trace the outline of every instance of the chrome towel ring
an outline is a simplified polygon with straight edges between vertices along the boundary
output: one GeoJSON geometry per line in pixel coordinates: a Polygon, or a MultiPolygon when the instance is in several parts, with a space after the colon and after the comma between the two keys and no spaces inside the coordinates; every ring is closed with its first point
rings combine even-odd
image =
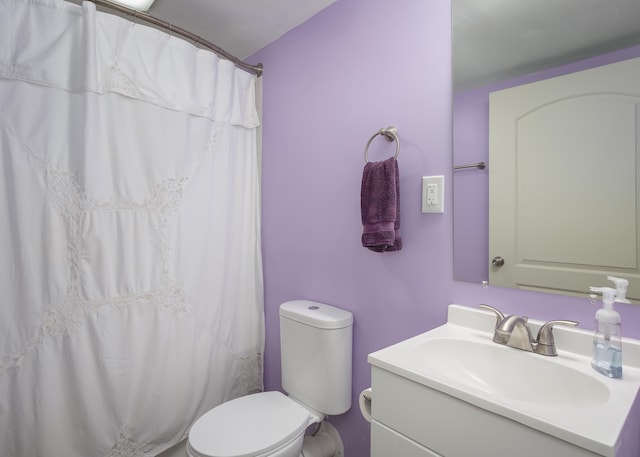
{"type": "Polygon", "coordinates": [[[379,135],[383,135],[388,141],[395,141],[396,143],[395,156],[396,160],[399,154],[399,149],[400,147],[397,128],[393,126],[389,126],[389,127],[381,129],[370,138],[367,143],[365,148],[364,155],[365,163],[368,163],[368,149],[371,143],[375,137],[379,135]]]}

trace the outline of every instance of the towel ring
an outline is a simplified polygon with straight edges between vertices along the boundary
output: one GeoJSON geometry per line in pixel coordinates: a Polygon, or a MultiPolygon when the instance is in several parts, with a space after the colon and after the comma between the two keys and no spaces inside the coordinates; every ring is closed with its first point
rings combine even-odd
{"type": "Polygon", "coordinates": [[[396,143],[395,156],[396,160],[399,154],[399,139],[397,135],[398,131],[396,127],[391,126],[381,129],[370,138],[367,143],[365,148],[364,155],[365,163],[368,163],[368,149],[371,143],[375,137],[379,135],[383,135],[389,141],[395,141],[396,143]]]}

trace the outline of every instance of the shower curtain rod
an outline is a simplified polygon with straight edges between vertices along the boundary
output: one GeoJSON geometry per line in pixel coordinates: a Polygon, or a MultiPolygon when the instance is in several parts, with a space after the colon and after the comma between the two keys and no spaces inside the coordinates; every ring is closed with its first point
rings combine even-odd
{"type": "Polygon", "coordinates": [[[106,7],[128,15],[134,16],[134,19],[138,18],[150,23],[168,30],[170,33],[174,33],[188,39],[193,41],[195,45],[202,45],[210,49],[219,56],[234,63],[238,67],[260,77],[263,71],[263,66],[261,62],[256,65],[249,64],[243,61],[227,52],[223,49],[195,34],[183,29],[163,20],[154,17],[148,14],[113,2],[108,0],[88,0],[98,5],[106,7]]]}

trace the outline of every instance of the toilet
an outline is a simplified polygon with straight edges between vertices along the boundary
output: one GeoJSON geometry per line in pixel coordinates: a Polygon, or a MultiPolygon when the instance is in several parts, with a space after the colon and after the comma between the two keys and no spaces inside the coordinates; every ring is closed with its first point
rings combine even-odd
{"type": "Polygon", "coordinates": [[[282,388],[288,395],[277,391],[252,394],[223,403],[204,414],[191,427],[187,442],[187,457],[329,457],[342,454],[342,442],[336,430],[324,418],[328,415],[340,415],[351,408],[352,351],[352,336],[353,316],[350,312],[328,305],[307,300],[296,300],[281,304],[279,312],[282,374],[282,388]],[[318,426],[313,435],[304,433],[314,423],[318,426]]]}

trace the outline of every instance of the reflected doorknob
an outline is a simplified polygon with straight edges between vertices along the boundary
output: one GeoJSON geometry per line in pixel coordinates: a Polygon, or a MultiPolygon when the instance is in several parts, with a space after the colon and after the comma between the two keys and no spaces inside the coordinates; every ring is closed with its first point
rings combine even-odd
{"type": "Polygon", "coordinates": [[[492,266],[497,267],[501,267],[503,266],[505,262],[503,258],[499,256],[497,256],[493,258],[491,262],[492,266]]]}

